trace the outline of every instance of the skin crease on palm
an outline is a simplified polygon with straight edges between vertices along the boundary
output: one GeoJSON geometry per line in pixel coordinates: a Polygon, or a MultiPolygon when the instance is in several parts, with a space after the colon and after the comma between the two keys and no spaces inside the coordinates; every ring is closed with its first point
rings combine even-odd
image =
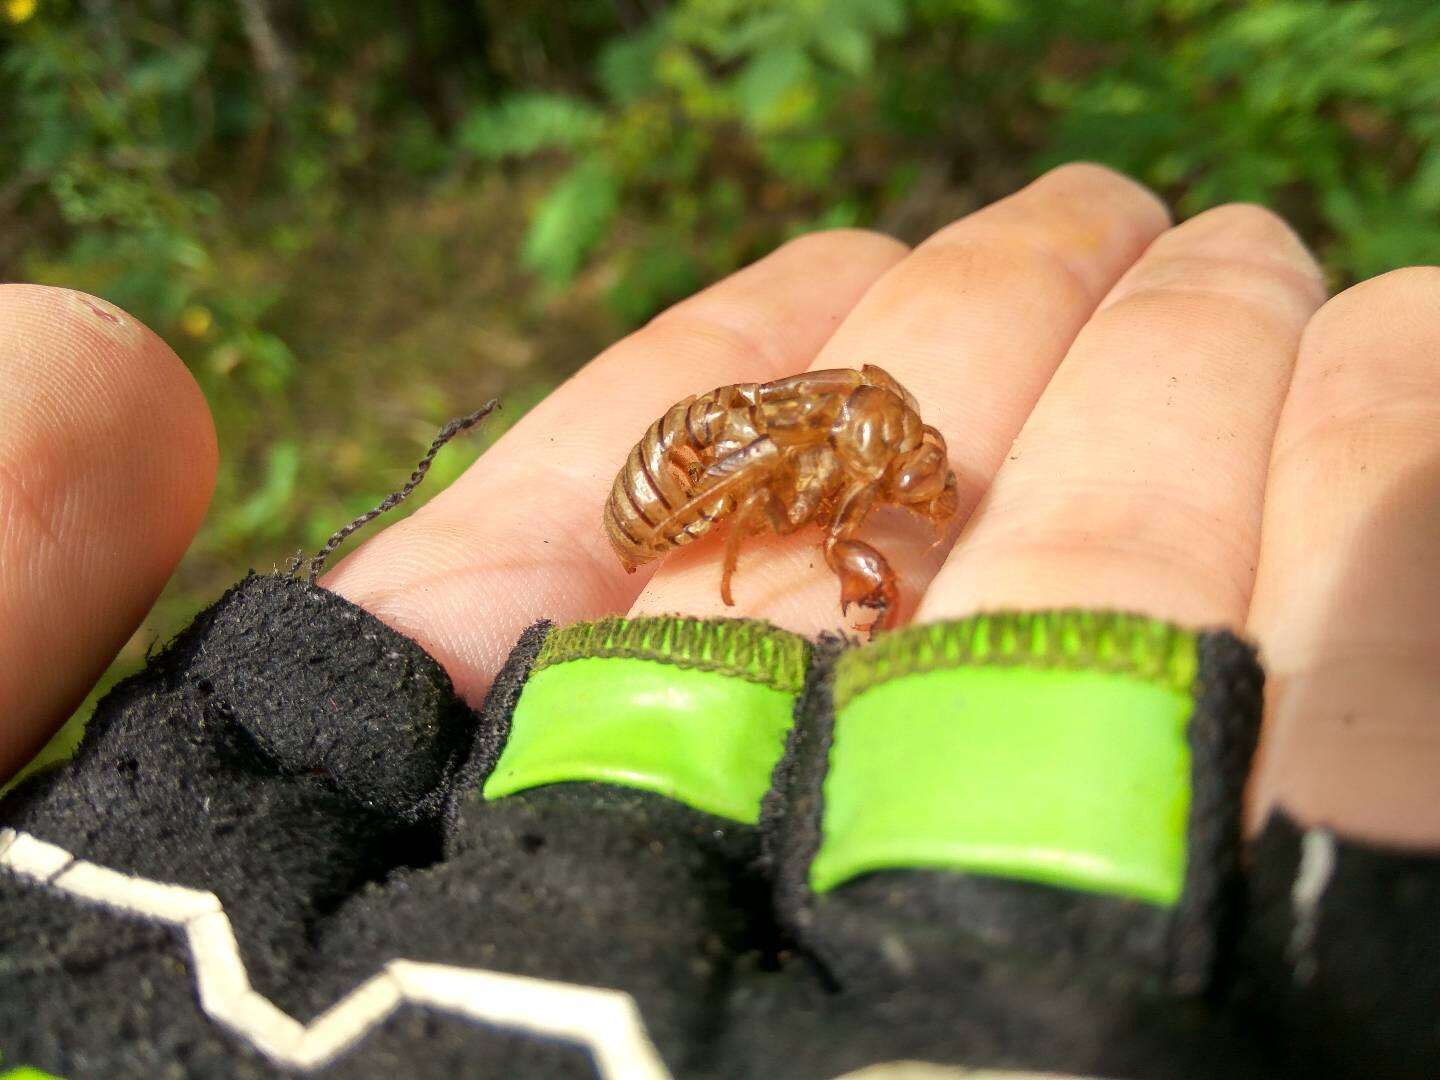
{"type": "MultiPolygon", "coordinates": [[[[604,352],[520,421],[449,490],[361,546],[321,581],[425,646],[445,664],[462,695],[477,704],[517,635],[542,615],[561,623],[622,612],[757,616],[804,634],[843,628],[836,584],[810,535],[753,538],[742,549],[732,609],[718,599],[724,532],[627,576],[608,547],[599,516],[615,472],[648,423],[679,398],[727,383],[768,380],[812,368],[880,363],[917,396],[924,419],[944,432],[960,488],[960,512],[943,540],[899,511],[874,514],[862,535],[888,556],[900,576],[903,621],[954,618],[982,610],[1078,606],[1135,610],[1198,627],[1226,626],[1258,642],[1268,674],[1266,720],[1248,803],[1252,828],[1278,803],[1302,820],[1375,841],[1440,846],[1440,730],[1432,720],[1440,674],[1440,270],[1411,267],[1361,284],[1330,300],[1313,256],[1278,217],[1254,205],[1221,206],[1173,227],[1162,203],[1136,183],[1095,165],[1055,169],[1016,194],[949,225],[912,250],[882,235],[849,229],[805,236],[676,306],[604,352]]],[[[0,777],[14,771],[72,709],[151,604],[199,523],[214,479],[215,440],[203,399],[181,364],[155,336],[106,302],[60,290],[0,285],[0,655],[18,661],[0,667],[0,777]]]]}

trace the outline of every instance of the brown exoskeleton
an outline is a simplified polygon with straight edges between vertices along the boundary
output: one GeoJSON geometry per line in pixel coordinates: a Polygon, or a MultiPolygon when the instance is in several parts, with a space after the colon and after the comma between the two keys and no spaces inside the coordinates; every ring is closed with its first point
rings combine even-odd
{"type": "Polygon", "coordinates": [[[770,382],[729,385],[680,401],[650,426],[619,472],[604,511],[605,531],[627,572],[707,533],[723,518],[731,518],[720,591],[726,605],[733,605],[730,584],[743,538],[766,527],[785,536],[812,522],[827,531],[822,546],[827,563],[840,579],[842,612],[853,602],[876,612],[872,630],[894,626],[898,598],[895,574],[883,556],[856,536],[870,509],[881,504],[896,504],[929,519],[938,529],[957,509],[956,481],[941,433],[921,421],[915,399],[890,374],[868,364],[862,370],[836,369],[814,371],[770,382]]]}

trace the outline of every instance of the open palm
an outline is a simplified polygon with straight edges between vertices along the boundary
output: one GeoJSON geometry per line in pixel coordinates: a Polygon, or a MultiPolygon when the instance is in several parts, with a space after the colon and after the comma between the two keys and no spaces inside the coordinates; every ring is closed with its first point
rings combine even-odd
{"type": "MultiPolygon", "coordinates": [[[[521,629],[543,616],[561,623],[621,612],[756,615],[803,634],[843,628],[835,580],[810,537],[757,537],[742,551],[731,608],[718,595],[723,543],[699,543],[628,576],[610,550],[599,517],[617,469],[646,426],[677,399],[732,382],[765,381],[812,368],[881,364],[917,396],[924,418],[946,437],[961,506],[943,543],[902,515],[874,515],[865,534],[899,572],[903,620],[937,620],[985,610],[1076,606],[1133,610],[1188,625],[1229,627],[1257,640],[1269,674],[1266,727],[1251,802],[1252,819],[1279,801],[1302,821],[1322,820],[1357,836],[1410,843],[1440,840],[1440,808],[1430,790],[1440,754],[1429,722],[1440,630],[1440,270],[1399,270],[1327,300],[1320,268],[1280,218],[1251,205],[1222,206],[1172,228],[1163,205],[1136,183],[1094,165],[1069,165],[940,231],[912,250],[881,234],[847,230],[807,235],[676,306],[601,354],[516,425],[451,488],[347,557],[321,582],[418,641],[445,665],[462,695],[477,704],[521,629]]],[[[63,291],[0,287],[0,728],[0,776],[12,773],[76,704],[144,614],[198,525],[212,484],[216,447],[205,404],[183,367],[154,335],[105,302],[63,291]]]]}

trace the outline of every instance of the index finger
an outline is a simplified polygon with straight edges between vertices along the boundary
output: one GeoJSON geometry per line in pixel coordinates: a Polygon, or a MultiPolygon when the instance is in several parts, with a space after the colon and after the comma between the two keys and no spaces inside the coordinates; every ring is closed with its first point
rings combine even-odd
{"type": "Polygon", "coordinates": [[[601,513],[616,472],[649,423],[678,399],[728,383],[769,380],[807,367],[844,316],[878,277],[904,254],[904,245],[880,234],[839,229],[802,237],[667,311],[593,360],[518,423],[457,482],[411,517],[387,529],[346,558],[321,582],[422,644],[445,665],[463,696],[478,702],[521,630],[542,616],[564,623],[625,611],[648,577],[650,568],[629,576],[623,571],[601,527],[601,513]]]}

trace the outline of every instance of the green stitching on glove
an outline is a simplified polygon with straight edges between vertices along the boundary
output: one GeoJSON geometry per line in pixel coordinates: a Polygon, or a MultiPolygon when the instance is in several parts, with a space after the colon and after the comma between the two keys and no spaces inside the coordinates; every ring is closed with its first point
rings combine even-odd
{"type": "Polygon", "coordinates": [[[675,616],[631,618],[612,617],[553,630],[545,639],[532,667],[532,673],[575,659],[597,657],[624,657],[656,660],[682,667],[723,673],[767,685],[784,693],[797,694],[802,689],[809,658],[809,645],[804,639],[758,620],[722,619],[706,620],[675,616]]]}
{"type": "Polygon", "coordinates": [[[658,792],[706,812],[749,824],[758,821],[760,803],[791,726],[794,700],[802,684],[810,647],[802,638],[754,621],[663,618],[630,621],[612,619],[551,632],[544,643],[514,712],[509,739],[483,791],[488,800],[545,784],[569,781],[599,781],[658,792]]]}
{"type": "Polygon", "coordinates": [[[23,1066],[0,1073],[0,1080],[60,1080],[60,1078],[32,1067],[23,1066]]]}
{"type": "Polygon", "coordinates": [[[866,872],[906,867],[951,870],[1007,877],[1173,905],[1183,889],[1191,759],[1186,738],[1197,664],[1195,635],[1155,620],[1120,614],[1066,611],[988,615],[901,631],[842,657],[837,667],[835,728],[824,798],[821,846],[810,868],[811,887],[822,893],[866,872]]]}
{"type": "Polygon", "coordinates": [[[1066,609],[1051,611],[983,614],[956,621],[928,624],[885,635],[863,649],[847,653],[836,671],[835,703],[837,711],[871,686],[908,674],[963,665],[1022,666],[1033,668],[1112,672],[1158,683],[1188,694],[1196,673],[1195,635],[1163,621],[1127,613],[1066,609]]]}

